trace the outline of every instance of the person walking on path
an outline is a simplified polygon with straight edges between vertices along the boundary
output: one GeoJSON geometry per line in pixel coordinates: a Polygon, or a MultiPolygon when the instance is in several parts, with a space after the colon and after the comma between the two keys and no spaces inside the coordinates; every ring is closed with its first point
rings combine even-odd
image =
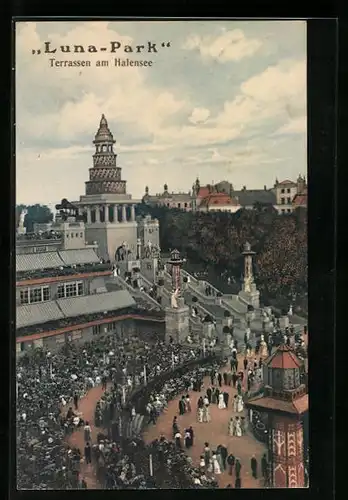
{"type": "Polygon", "coordinates": [[[251,467],[252,475],[254,479],[257,479],[257,468],[258,464],[255,455],[253,455],[251,459],[251,467]]]}
{"type": "Polygon", "coordinates": [[[76,411],[78,408],[78,404],[79,398],[77,392],[75,392],[73,397],[74,407],[76,411]]]}
{"type": "Polygon", "coordinates": [[[220,372],[218,374],[218,381],[219,387],[222,387],[222,376],[220,372]]]}
{"type": "Polygon", "coordinates": [[[84,450],[86,465],[91,464],[91,448],[89,442],[87,442],[85,447],[84,450]]]}
{"type": "Polygon", "coordinates": [[[227,458],[228,471],[229,475],[232,475],[233,473],[233,467],[235,463],[235,458],[233,454],[231,453],[227,458]]]}
{"type": "Polygon", "coordinates": [[[84,440],[86,443],[91,441],[91,428],[88,421],[86,421],[84,428],[84,440]]]}
{"type": "Polygon", "coordinates": [[[236,478],[239,478],[240,477],[241,469],[242,467],[239,459],[237,458],[235,462],[235,468],[236,478]]]}
{"type": "Polygon", "coordinates": [[[235,489],[240,489],[241,487],[241,479],[238,475],[238,477],[236,477],[235,482],[235,489]]]}
{"type": "Polygon", "coordinates": [[[266,455],[266,453],[264,453],[261,459],[261,473],[266,483],[266,481],[268,470],[268,463],[266,455]]]}

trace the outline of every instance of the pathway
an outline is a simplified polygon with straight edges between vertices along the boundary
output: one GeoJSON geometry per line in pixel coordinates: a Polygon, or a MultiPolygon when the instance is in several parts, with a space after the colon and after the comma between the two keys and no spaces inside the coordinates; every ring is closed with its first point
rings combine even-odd
{"type": "MultiPolygon", "coordinates": [[[[238,392],[232,387],[223,385],[221,388],[229,393],[229,408],[224,410],[218,409],[217,405],[210,405],[211,422],[207,423],[198,423],[196,416],[197,403],[199,396],[205,394],[205,390],[203,389],[201,393],[191,391],[190,396],[192,408],[192,413],[187,413],[182,416],[178,415],[178,402],[182,395],[178,395],[175,400],[168,402],[168,407],[165,412],[161,414],[157,421],[157,424],[146,429],[143,435],[145,442],[148,443],[157,438],[162,434],[168,439],[172,439],[172,422],[175,415],[177,416],[180,430],[182,434],[184,429],[192,425],[195,433],[194,444],[192,448],[188,450],[188,454],[193,460],[195,466],[199,465],[200,456],[203,451],[205,442],[208,442],[212,450],[220,444],[226,446],[229,453],[233,453],[235,457],[240,459],[242,465],[241,476],[242,488],[263,488],[263,481],[252,478],[250,466],[250,459],[254,453],[258,461],[260,475],[260,469],[261,457],[266,451],[266,446],[255,439],[249,430],[246,435],[239,437],[232,437],[228,435],[228,421],[233,414],[232,407],[233,396],[238,392]]],[[[224,488],[230,483],[234,488],[235,474],[231,477],[226,470],[220,475],[216,476],[220,488],[224,488]]],[[[210,386],[210,376],[204,378],[204,387],[207,388],[210,386]]],[[[227,365],[221,369],[222,373],[230,368],[227,365]]],[[[244,357],[239,356],[240,366],[244,357]]]]}
{"type": "MultiPolygon", "coordinates": [[[[84,479],[86,481],[88,489],[100,489],[100,486],[97,481],[95,468],[93,464],[86,464],[84,460],[84,448],[85,444],[84,439],[84,431],[82,426],[70,435],[67,441],[71,447],[76,447],[80,449],[83,459],[80,468],[80,479],[84,479]]],[[[86,396],[79,401],[78,411],[82,413],[82,418],[90,423],[93,445],[97,440],[97,435],[101,430],[94,425],[94,416],[96,404],[101,398],[104,391],[100,385],[89,390],[86,396]]]]}

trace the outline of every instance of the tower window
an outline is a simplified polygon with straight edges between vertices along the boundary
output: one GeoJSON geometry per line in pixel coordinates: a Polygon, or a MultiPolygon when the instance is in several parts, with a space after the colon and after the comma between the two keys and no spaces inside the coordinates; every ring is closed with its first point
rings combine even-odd
{"type": "Polygon", "coordinates": [[[178,208],[181,208],[181,203],[178,203],[177,207],[178,205],[178,208]]]}
{"type": "Polygon", "coordinates": [[[71,233],[71,238],[75,237],[74,236],[74,233],[71,233]]]}
{"type": "Polygon", "coordinates": [[[291,203],[291,199],[289,196],[287,199],[287,203],[290,204],[291,203]]]}
{"type": "Polygon", "coordinates": [[[281,204],[285,204],[285,198],[282,197],[281,200],[281,204]]]}
{"type": "Polygon", "coordinates": [[[285,189],[281,189],[281,193],[284,194],[285,193],[285,189]]]}
{"type": "Polygon", "coordinates": [[[80,237],[79,236],[78,233],[75,234],[76,238],[80,237]]]}
{"type": "Polygon", "coordinates": [[[188,204],[186,203],[184,203],[184,207],[187,208],[188,204]]]}
{"type": "Polygon", "coordinates": [[[292,192],[291,191],[288,187],[287,192],[288,193],[292,192]]]}

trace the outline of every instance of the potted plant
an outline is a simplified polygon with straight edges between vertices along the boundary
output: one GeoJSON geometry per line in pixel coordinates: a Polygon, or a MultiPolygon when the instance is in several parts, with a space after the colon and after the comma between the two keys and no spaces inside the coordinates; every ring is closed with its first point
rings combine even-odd
{"type": "Polygon", "coordinates": [[[195,296],[192,297],[192,302],[197,303],[198,302],[198,298],[195,296]]]}
{"type": "Polygon", "coordinates": [[[223,329],[223,333],[227,335],[228,334],[230,333],[230,328],[228,326],[224,326],[223,329]]]}
{"type": "Polygon", "coordinates": [[[164,286],[164,279],[162,278],[161,277],[158,281],[158,286],[164,286]]]}
{"type": "Polygon", "coordinates": [[[186,276],[183,278],[183,282],[186,283],[188,282],[188,278],[186,276]]]}
{"type": "Polygon", "coordinates": [[[224,317],[227,318],[231,316],[230,312],[227,310],[225,310],[224,313],[224,317]]]}

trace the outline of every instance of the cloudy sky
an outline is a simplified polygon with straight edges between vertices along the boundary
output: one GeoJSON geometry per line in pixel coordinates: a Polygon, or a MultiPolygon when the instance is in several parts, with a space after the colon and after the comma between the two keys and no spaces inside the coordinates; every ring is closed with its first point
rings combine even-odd
{"type": "Polygon", "coordinates": [[[306,173],[306,24],[301,21],[217,21],[167,22],[45,22],[16,23],[16,153],[17,203],[57,203],[64,197],[75,201],[84,191],[94,150],[92,142],[103,112],[117,141],[115,148],[128,191],[136,198],[141,198],[146,184],[152,193],[163,192],[163,184],[167,183],[170,191],[188,191],[198,174],[202,184],[227,179],[238,189],[245,185],[249,188],[271,187],[275,179],[296,178],[299,173],[306,173]],[[85,68],[50,68],[48,54],[32,55],[32,49],[42,49],[45,41],[51,41],[54,46],[70,44],[108,46],[112,40],[132,45],[170,41],[171,45],[154,55],[128,55],[121,52],[116,57],[153,60],[152,68],[117,68],[112,65],[114,54],[55,54],[58,60],[89,59],[93,66],[85,68]],[[98,59],[108,59],[111,66],[100,68],[94,66],[98,59]]]}

